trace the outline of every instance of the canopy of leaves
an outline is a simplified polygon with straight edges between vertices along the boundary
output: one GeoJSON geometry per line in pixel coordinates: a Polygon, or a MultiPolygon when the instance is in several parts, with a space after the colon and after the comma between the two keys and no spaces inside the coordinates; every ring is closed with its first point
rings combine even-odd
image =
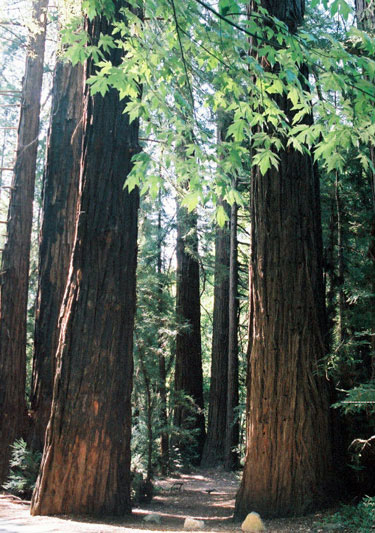
{"type": "MultiPolygon", "coordinates": [[[[241,0],[222,0],[214,5],[198,0],[150,0],[142,7],[138,0],[130,0],[124,6],[124,21],[114,23],[112,36],[101,37],[98,46],[92,46],[78,24],[64,28],[64,42],[70,44],[67,54],[74,64],[92,55],[97,63],[97,72],[89,81],[92,93],[104,94],[112,86],[126,102],[126,109],[131,119],[142,118],[144,151],[134,157],[135,165],[126,185],[131,188],[142,183],[143,192],[150,191],[155,195],[165,179],[171,181],[177,175],[181,183],[189,179],[189,189],[186,194],[185,205],[192,211],[199,203],[216,202],[218,197],[224,197],[229,203],[242,201],[239,194],[231,188],[231,177],[248,175],[250,166],[255,164],[263,175],[271,166],[278,167],[278,151],[291,147],[302,152],[310,150],[328,171],[343,169],[346,153],[354,147],[363,165],[370,168],[372,164],[363,146],[373,143],[375,131],[374,108],[375,44],[366,33],[354,28],[337,36],[328,28],[324,34],[320,27],[318,36],[308,25],[292,35],[285,24],[273,18],[259,4],[252,12],[247,9],[248,2],[241,0]],[[215,132],[218,111],[230,114],[231,120],[226,140],[218,144],[215,132]],[[118,66],[112,65],[105,53],[112,47],[123,49],[123,62],[118,66]],[[279,104],[282,98],[289,100],[290,108],[286,113],[279,104]]],[[[99,14],[111,15],[112,0],[86,0],[83,5],[89,18],[99,14]]],[[[350,17],[351,7],[343,0],[336,0],[329,5],[323,1],[331,16],[350,17]]],[[[314,0],[315,15],[322,16],[321,7],[314,0]]],[[[218,210],[220,222],[225,222],[218,210]]]]}

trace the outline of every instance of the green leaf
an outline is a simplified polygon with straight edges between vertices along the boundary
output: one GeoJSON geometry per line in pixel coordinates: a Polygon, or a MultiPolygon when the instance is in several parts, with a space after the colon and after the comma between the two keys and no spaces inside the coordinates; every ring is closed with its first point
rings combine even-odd
{"type": "Polygon", "coordinates": [[[222,205],[218,205],[216,209],[216,218],[217,222],[220,227],[224,227],[225,223],[229,220],[229,218],[223,206],[222,205]]]}
{"type": "Polygon", "coordinates": [[[232,134],[234,141],[239,142],[243,141],[245,138],[245,131],[247,127],[247,122],[243,119],[239,119],[235,121],[228,127],[227,132],[227,138],[231,136],[232,134]]]}
{"type": "Polygon", "coordinates": [[[344,0],[334,0],[330,8],[331,15],[334,16],[338,13],[346,20],[347,20],[349,16],[352,12],[353,10],[351,6],[344,0]]]}
{"type": "Polygon", "coordinates": [[[276,79],[266,90],[268,94],[282,94],[284,89],[284,87],[282,83],[279,79],[276,79]]]}
{"type": "Polygon", "coordinates": [[[91,87],[90,91],[92,95],[99,93],[104,97],[109,88],[108,79],[105,77],[94,76],[88,79],[87,82],[91,87]]]}
{"type": "Polygon", "coordinates": [[[232,189],[226,194],[225,198],[228,202],[231,205],[235,203],[240,206],[244,206],[245,205],[244,200],[241,194],[238,190],[234,189],[232,189]]]}
{"type": "Polygon", "coordinates": [[[103,49],[106,53],[107,52],[112,48],[116,48],[116,44],[114,43],[114,39],[110,36],[101,34],[99,39],[98,46],[98,47],[103,49]]]}
{"type": "Polygon", "coordinates": [[[128,102],[125,108],[124,112],[128,113],[129,119],[129,124],[131,124],[135,119],[139,118],[140,114],[141,105],[140,102],[135,101],[132,101],[128,102]]]}
{"type": "Polygon", "coordinates": [[[239,11],[239,7],[236,1],[232,0],[219,0],[219,12],[224,16],[225,16],[229,13],[238,13],[239,11]]]}
{"type": "Polygon", "coordinates": [[[253,165],[257,165],[262,175],[265,175],[268,170],[273,166],[277,169],[279,161],[279,155],[275,154],[270,150],[265,149],[260,151],[253,157],[253,165]]]}
{"type": "Polygon", "coordinates": [[[292,102],[293,106],[296,106],[299,102],[299,93],[296,87],[291,87],[288,93],[288,99],[292,102]]]}
{"type": "Polygon", "coordinates": [[[200,192],[198,191],[192,191],[184,196],[181,203],[182,206],[187,208],[187,209],[189,213],[193,211],[197,206],[199,202],[200,196],[200,192]]]}
{"type": "Polygon", "coordinates": [[[296,80],[296,74],[292,71],[290,69],[286,69],[285,72],[286,78],[289,84],[290,83],[294,83],[296,80]]]}
{"type": "Polygon", "coordinates": [[[294,146],[292,147],[301,153],[303,153],[304,152],[304,148],[300,141],[296,138],[295,137],[291,137],[288,141],[287,146],[294,146]]]}
{"type": "Polygon", "coordinates": [[[139,180],[139,176],[135,175],[137,174],[130,173],[129,174],[126,179],[125,186],[128,189],[129,193],[133,191],[132,190],[139,186],[140,181],[139,180]]]}
{"type": "Polygon", "coordinates": [[[93,2],[89,0],[84,0],[82,3],[82,9],[85,14],[86,12],[86,14],[90,21],[96,16],[97,12],[97,7],[94,2],[93,2]]]}

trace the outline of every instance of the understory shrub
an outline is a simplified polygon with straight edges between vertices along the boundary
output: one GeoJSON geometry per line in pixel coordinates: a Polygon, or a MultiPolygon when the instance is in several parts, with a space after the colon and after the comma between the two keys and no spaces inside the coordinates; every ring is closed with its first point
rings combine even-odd
{"type": "Polygon", "coordinates": [[[39,470],[42,454],[36,451],[30,450],[25,442],[22,438],[15,441],[11,447],[12,449],[10,464],[10,473],[6,482],[3,486],[4,489],[9,492],[22,498],[30,499],[35,485],[39,470]]]}
{"type": "Polygon", "coordinates": [[[332,517],[327,518],[325,522],[331,525],[336,525],[342,531],[350,531],[354,533],[368,533],[375,530],[375,497],[366,496],[356,505],[343,505],[338,512],[336,512],[332,517]]]}

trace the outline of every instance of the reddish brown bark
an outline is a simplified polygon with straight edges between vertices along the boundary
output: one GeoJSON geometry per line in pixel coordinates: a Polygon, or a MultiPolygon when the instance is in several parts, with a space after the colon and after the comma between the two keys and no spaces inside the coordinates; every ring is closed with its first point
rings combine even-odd
{"type": "Polygon", "coordinates": [[[229,294],[229,261],[230,239],[229,226],[227,222],[224,228],[216,228],[215,249],[215,269],[213,323],[212,354],[211,359],[211,375],[207,434],[202,457],[202,467],[212,467],[223,463],[225,451],[227,408],[228,364],[229,294]]]}
{"type": "MultiPolygon", "coordinates": [[[[195,437],[197,457],[196,462],[200,462],[205,436],[205,426],[203,410],[203,380],[201,350],[199,274],[197,224],[197,216],[193,213],[188,214],[186,208],[179,208],[177,216],[178,221],[177,234],[177,272],[176,295],[176,310],[178,319],[182,326],[177,336],[176,343],[175,392],[182,393],[190,396],[194,403],[193,409],[195,413],[181,405],[176,405],[174,420],[176,425],[186,430],[198,430],[195,437]]],[[[184,438],[177,444],[183,453],[185,447],[184,438]]],[[[186,447],[191,452],[193,448],[190,442],[186,447]]]]}
{"type": "MultiPolygon", "coordinates": [[[[252,343],[249,349],[249,363],[247,452],[243,478],[236,502],[236,515],[240,517],[255,510],[265,516],[284,516],[304,513],[326,502],[330,497],[329,483],[332,479],[333,459],[330,420],[330,393],[327,380],[318,374],[318,363],[325,354],[325,316],[322,274],[322,252],[318,185],[310,156],[289,149],[278,153],[280,160],[279,168],[270,170],[262,177],[258,169],[253,173],[251,189],[251,222],[250,295],[251,336],[252,343]]],[[[304,1],[293,2],[285,0],[271,13],[277,15],[288,12],[284,19],[292,31],[300,22],[304,7],[304,1]]],[[[280,97],[279,106],[288,112],[288,100],[280,97]]]]}
{"type": "MultiPolygon", "coordinates": [[[[227,397],[226,433],[225,446],[225,466],[227,470],[231,470],[236,466],[238,458],[236,448],[239,441],[239,425],[236,419],[235,411],[239,403],[238,380],[239,365],[238,360],[238,262],[237,223],[238,207],[235,203],[231,205],[230,228],[230,254],[229,291],[228,306],[229,304],[228,341],[228,374],[227,397]]],[[[236,187],[236,183],[234,183],[234,188],[236,187]]]]}
{"type": "MultiPolygon", "coordinates": [[[[134,190],[131,194],[124,190],[124,179],[131,169],[131,157],[138,148],[138,125],[136,120],[130,126],[128,115],[122,112],[125,104],[113,89],[104,96],[86,94],[84,109],[83,150],[78,205],[78,220],[68,284],[61,313],[60,334],[51,415],[47,430],[41,470],[32,502],[31,514],[81,513],[95,515],[121,515],[130,511],[130,450],[133,326],[134,322],[138,191],[134,190]]],[[[104,16],[94,18],[86,27],[92,44],[97,43],[101,34],[111,34],[113,28],[104,16]]],[[[118,49],[109,51],[107,57],[115,66],[123,59],[118,49]]],[[[114,2],[114,17],[118,20],[124,19],[119,9],[125,5],[121,2],[114,2]]],[[[91,62],[87,65],[86,80],[93,68],[91,62]]]]}
{"type": "Polygon", "coordinates": [[[257,173],[254,177],[252,189],[252,242],[250,276],[252,317],[252,342],[249,365],[247,453],[243,478],[236,504],[236,514],[241,516],[253,509],[265,516],[279,516],[303,513],[320,504],[328,497],[327,483],[330,479],[332,460],[329,409],[329,393],[325,379],[317,375],[318,361],[325,355],[323,291],[321,279],[320,250],[317,234],[319,230],[317,200],[312,166],[310,159],[297,152],[281,154],[280,172],[271,171],[262,177],[257,173]]]}
{"type": "Polygon", "coordinates": [[[0,471],[0,485],[5,479],[8,471],[9,455],[9,447],[14,440],[22,436],[26,429],[25,379],[26,369],[26,324],[30,246],[36,163],[39,127],[40,98],[42,85],[47,5],[49,0],[36,0],[33,4],[33,20],[36,27],[29,40],[25,74],[22,89],[22,97],[15,168],[13,178],[8,215],[7,232],[8,236],[2,258],[0,294],[0,471]]]}
{"type": "Polygon", "coordinates": [[[58,317],[67,281],[74,236],[79,178],[80,157],[82,137],[83,87],[83,69],[80,64],[72,68],[72,64],[59,61],[56,66],[54,78],[51,121],[47,149],[47,158],[43,189],[43,211],[39,255],[39,281],[35,328],[35,347],[33,363],[31,402],[33,425],[30,441],[33,448],[42,451],[44,442],[44,436],[50,414],[55,370],[55,356],[59,339],[58,317]]]}

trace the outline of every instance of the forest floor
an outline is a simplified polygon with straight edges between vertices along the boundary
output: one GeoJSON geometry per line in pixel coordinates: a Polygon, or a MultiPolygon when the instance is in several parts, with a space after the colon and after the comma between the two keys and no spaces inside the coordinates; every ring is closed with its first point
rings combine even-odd
{"type": "MultiPolygon", "coordinates": [[[[155,494],[151,503],[134,507],[132,515],[119,519],[105,519],[98,521],[83,517],[62,516],[56,517],[32,517],[29,513],[30,503],[4,493],[0,495],[0,533],[33,533],[60,532],[83,533],[142,533],[162,531],[183,531],[183,524],[186,517],[204,520],[205,526],[204,531],[223,533],[241,531],[241,523],[232,521],[235,498],[239,483],[238,475],[220,470],[198,470],[193,473],[155,480],[155,494]],[[152,524],[144,521],[145,515],[156,514],[160,516],[160,524],[152,524]]],[[[308,532],[315,533],[329,531],[345,531],[341,529],[336,529],[332,524],[324,527],[317,525],[327,513],[317,513],[309,516],[287,519],[265,520],[266,531],[276,533],[287,533],[308,532]]]]}

